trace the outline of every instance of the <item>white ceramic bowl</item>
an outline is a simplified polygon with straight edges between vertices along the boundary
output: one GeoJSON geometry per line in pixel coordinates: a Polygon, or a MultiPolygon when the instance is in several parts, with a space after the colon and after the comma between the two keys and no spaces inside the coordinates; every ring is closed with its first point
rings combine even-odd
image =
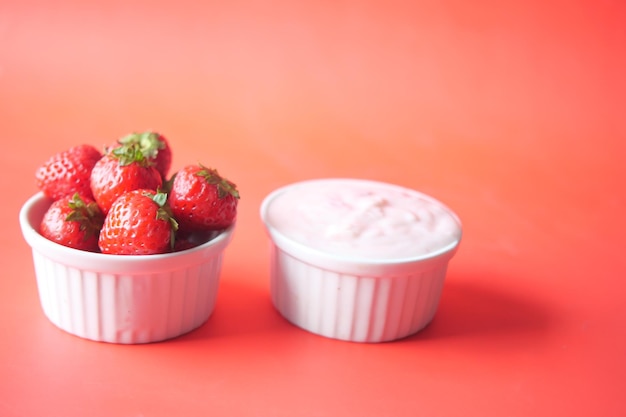
{"type": "MultiPolygon", "coordinates": [[[[421,193],[394,185],[373,181],[353,179],[321,179],[292,184],[278,189],[268,195],[261,204],[261,217],[269,235],[271,244],[270,283],[272,302],[281,315],[294,325],[313,333],[331,338],[356,342],[382,342],[395,340],[414,334],[431,322],[438,307],[448,264],[455,253],[461,238],[461,224],[457,216],[447,207],[438,201],[421,193]],[[295,238],[280,228],[284,226],[272,223],[283,223],[272,216],[273,204],[282,196],[295,190],[305,190],[308,186],[318,187],[327,184],[351,187],[355,185],[375,188],[381,187],[408,193],[431,202],[449,215],[456,229],[452,240],[445,245],[427,253],[399,259],[386,259],[373,256],[362,257],[350,256],[319,246],[315,247],[295,238]]],[[[318,226],[314,219],[309,219],[314,227],[318,226]]]]}
{"type": "Polygon", "coordinates": [[[97,341],[127,344],[156,342],[176,337],[197,328],[207,321],[214,309],[224,251],[232,237],[234,225],[210,241],[191,249],[175,253],[159,255],[139,255],[125,256],[86,252],[62,246],[41,236],[38,231],[43,215],[52,202],[41,193],[37,193],[22,206],[19,216],[23,236],[31,247],[40,301],[44,313],[53,324],[70,333],[80,337],[97,341]]]}

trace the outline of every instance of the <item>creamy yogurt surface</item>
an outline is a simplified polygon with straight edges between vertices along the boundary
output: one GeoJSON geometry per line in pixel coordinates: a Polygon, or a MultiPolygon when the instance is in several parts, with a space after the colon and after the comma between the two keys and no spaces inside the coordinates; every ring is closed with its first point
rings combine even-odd
{"type": "Polygon", "coordinates": [[[461,236],[461,226],[457,217],[439,202],[418,192],[393,185],[364,180],[334,179],[301,182],[284,188],[270,201],[266,209],[266,220],[269,225],[288,238],[321,251],[340,256],[384,260],[403,259],[424,256],[438,251],[458,242],[461,236]]]}

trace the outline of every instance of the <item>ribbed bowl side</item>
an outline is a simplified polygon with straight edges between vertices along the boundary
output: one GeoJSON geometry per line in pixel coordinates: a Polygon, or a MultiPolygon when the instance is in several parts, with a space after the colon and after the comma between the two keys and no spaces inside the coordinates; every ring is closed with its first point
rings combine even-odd
{"type": "Polygon", "coordinates": [[[33,257],[41,305],[46,316],[58,327],[77,336],[97,341],[128,344],[155,342],[172,338],[191,331],[206,322],[215,306],[222,260],[220,255],[192,267],[164,273],[140,274],[111,274],[81,270],[58,263],[33,250],[33,257]]]}
{"type": "Polygon", "coordinates": [[[436,268],[401,276],[369,276],[338,273],[322,269],[298,260],[272,245],[271,264],[271,291],[273,304],[286,319],[297,326],[316,334],[331,338],[357,342],[380,342],[396,340],[414,334],[426,326],[433,318],[439,304],[447,267],[447,261],[436,268]]]}

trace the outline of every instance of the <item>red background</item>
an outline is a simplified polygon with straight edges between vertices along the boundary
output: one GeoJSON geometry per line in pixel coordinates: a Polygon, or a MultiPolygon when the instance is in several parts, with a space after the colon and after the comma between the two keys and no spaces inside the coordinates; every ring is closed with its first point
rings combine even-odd
{"type": "Polygon", "coordinates": [[[231,2],[59,1],[0,2],[0,105],[3,232],[0,236],[2,267],[0,286],[0,415],[5,416],[395,416],[621,416],[626,414],[626,313],[624,306],[626,263],[624,259],[626,151],[626,7],[622,1],[351,1],[235,1],[231,2]],[[90,342],[62,332],[47,321],[39,306],[30,252],[19,231],[17,216],[22,203],[35,192],[34,169],[51,154],[79,143],[106,144],[128,132],[153,128],[167,135],[174,149],[174,168],[198,162],[214,166],[238,185],[241,193],[238,228],[226,255],[216,312],[202,328],[176,340],[148,345],[126,346],[90,342]],[[258,212],[262,198],[274,188],[297,180],[334,176],[362,177],[397,183],[431,194],[453,208],[464,222],[464,240],[450,267],[440,307],[433,323],[419,334],[398,342],[371,345],[342,342],[311,335],[284,322],[269,301],[268,245],[258,212]]]}

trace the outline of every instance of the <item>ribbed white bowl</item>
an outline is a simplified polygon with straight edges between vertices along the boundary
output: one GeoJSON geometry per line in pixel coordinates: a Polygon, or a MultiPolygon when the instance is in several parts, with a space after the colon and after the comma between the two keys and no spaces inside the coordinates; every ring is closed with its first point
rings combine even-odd
{"type": "Polygon", "coordinates": [[[412,274],[396,276],[377,276],[340,273],[312,266],[293,257],[273,245],[271,268],[271,292],[273,304],[284,317],[294,324],[311,332],[331,338],[359,342],[379,342],[395,340],[416,333],[427,325],[432,319],[437,309],[445,277],[446,264],[429,270],[416,270],[412,274]]]}
{"type": "Polygon", "coordinates": [[[208,242],[190,250],[165,255],[120,256],[86,252],[64,247],[48,240],[38,233],[39,224],[51,201],[38,193],[26,202],[20,212],[20,223],[25,240],[31,246],[40,301],[44,313],[53,324],[66,331],[77,336],[97,341],[128,344],[156,342],[176,337],[197,328],[207,321],[214,309],[217,294],[223,254],[232,237],[234,226],[208,242]]]}
{"type": "MultiPolygon", "coordinates": [[[[456,252],[460,239],[434,253],[409,259],[393,261],[376,259],[361,260],[348,258],[308,247],[287,237],[267,222],[270,202],[289,187],[272,192],[261,205],[261,216],[269,233],[271,247],[270,280],[272,302],[283,317],[293,324],[305,330],[325,337],[354,342],[381,342],[397,340],[416,333],[430,323],[437,311],[449,262],[456,252]]],[[[449,213],[458,220],[455,214],[449,213]]]]}

